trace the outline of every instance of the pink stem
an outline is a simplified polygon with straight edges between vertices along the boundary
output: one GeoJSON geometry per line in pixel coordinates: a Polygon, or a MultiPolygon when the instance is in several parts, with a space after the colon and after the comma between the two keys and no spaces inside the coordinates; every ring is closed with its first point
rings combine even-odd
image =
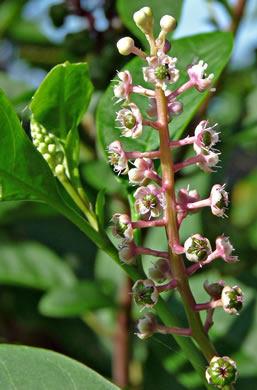
{"type": "Polygon", "coordinates": [[[196,304],[193,309],[196,311],[200,311],[210,309],[216,309],[214,308],[223,306],[222,301],[223,300],[219,299],[215,301],[212,301],[200,304],[196,304]]]}
{"type": "Polygon", "coordinates": [[[205,199],[191,203],[187,203],[186,206],[187,209],[197,209],[203,207],[207,207],[211,205],[211,201],[210,198],[206,198],[208,199],[205,199]]]}
{"type": "Polygon", "coordinates": [[[136,249],[136,254],[143,254],[158,257],[168,259],[168,252],[165,252],[153,250],[149,248],[141,247],[137,246],[136,249]]]}
{"type": "Polygon", "coordinates": [[[146,58],[148,55],[140,49],[134,46],[133,50],[132,48],[132,53],[138,56],[143,60],[146,61],[146,58]]]}
{"type": "Polygon", "coordinates": [[[164,334],[175,334],[185,336],[191,336],[192,334],[192,330],[189,328],[180,328],[164,326],[160,325],[156,325],[154,332],[156,332],[164,334]]]}
{"type": "Polygon", "coordinates": [[[204,156],[202,155],[197,155],[195,156],[190,158],[180,163],[175,164],[174,167],[174,172],[176,172],[181,169],[187,166],[200,162],[205,161],[204,156]]]}
{"type": "Polygon", "coordinates": [[[171,93],[168,98],[168,101],[171,101],[175,98],[180,94],[184,92],[190,88],[194,86],[194,83],[190,80],[184,84],[171,93]]]}
{"type": "Polygon", "coordinates": [[[179,285],[179,281],[176,279],[173,280],[163,285],[156,286],[157,289],[159,293],[170,290],[175,288],[179,285]]]}
{"type": "Polygon", "coordinates": [[[159,151],[147,152],[125,152],[125,154],[127,158],[128,159],[145,158],[149,158],[153,159],[161,157],[160,156],[160,151],[158,150],[159,151]]]}
{"type": "Polygon", "coordinates": [[[196,263],[189,267],[188,267],[186,271],[189,276],[196,272],[199,268],[201,268],[205,265],[209,263],[220,256],[219,252],[216,250],[210,254],[205,261],[200,262],[196,263]]]}
{"type": "Polygon", "coordinates": [[[147,178],[150,179],[154,181],[159,185],[161,186],[162,184],[162,179],[158,176],[159,175],[151,170],[147,170],[144,175],[146,179],[147,178]]]}
{"type": "Polygon", "coordinates": [[[151,121],[146,119],[143,119],[142,124],[145,126],[149,126],[157,130],[159,130],[159,126],[158,122],[151,121]]]}
{"type": "Polygon", "coordinates": [[[131,223],[133,229],[147,228],[150,227],[158,227],[165,226],[166,223],[164,219],[157,219],[159,220],[155,220],[145,221],[143,220],[132,222],[131,223]]]}
{"type": "Polygon", "coordinates": [[[214,309],[208,309],[207,312],[206,320],[204,326],[205,331],[208,332],[211,327],[213,324],[213,317],[214,309]]]}
{"type": "Polygon", "coordinates": [[[193,136],[191,137],[187,137],[183,139],[175,141],[170,141],[170,146],[172,149],[177,147],[186,145],[193,144],[195,141],[195,137],[193,136]]]}
{"type": "Polygon", "coordinates": [[[148,89],[143,87],[139,85],[131,85],[130,88],[131,91],[138,94],[145,96],[151,97],[155,97],[155,91],[153,90],[148,89]]]}

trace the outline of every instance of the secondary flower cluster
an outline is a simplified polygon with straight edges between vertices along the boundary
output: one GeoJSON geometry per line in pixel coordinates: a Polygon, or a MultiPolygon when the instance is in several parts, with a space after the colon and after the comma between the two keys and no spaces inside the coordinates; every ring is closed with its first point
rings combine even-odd
{"type": "MultiPolygon", "coordinates": [[[[160,131],[157,95],[158,90],[162,90],[167,110],[167,122],[172,121],[173,117],[183,113],[183,103],[176,98],[192,87],[201,92],[211,88],[214,74],[206,75],[207,64],[203,60],[187,65],[188,82],[173,90],[167,88],[179,79],[178,61],[176,57],[172,57],[167,54],[171,46],[165,38],[168,32],[173,31],[176,24],[173,17],[166,15],[160,20],[161,32],[155,40],[152,31],[153,20],[151,8],[145,7],[133,15],[137,25],[144,33],[150,44],[151,54],[147,54],[136,47],[132,38],[128,37],[121,39],[116,46],[122,55],[133,53],[140,57],[146,64],[142,69],[144,81],[152,85],[154,89],[133,84],[132,76],[128,70],[118,72],[117,84],[114,85],[114,95],[118,99],[117,103],[123,102],[123,107],[117,113],[116,121],[120,123],[121,136],[135,138],[140,137],[143,131],[147,131],[147,126],[160,131]],[[148,98],[149,104],[145,117],[137,105],[131,101],[133,94],[138,94],[148,98]]],[[[132,288],[135,303],[143,308],[151,308],[157,303],[160,292],[178,288],[180,282],[174,278],[168,252],[162,252],[147,248],[137,246],[134,240],[134,229],[162,226],[168,227],[168,215],[166,211],[168,207],[167,184],[155,167],[153,160],[162,158],[161,150],[146,152],[126,152],[120,141],[116,140],[108,146],[109,161],[118,174],[127,175],[130,183],[139,186],[134,193],[136,213],[140,216],[140,220],[132,222],[129,216],[124,214],[114,214],[112,219],[114,236],[123,240],[118,250],[121,261],[127,264],[135,264],[137,255],[146,254],[159,258],[148,271],[149,278],[137,281],[132,288]],[[159,284],[168,281],[166,284],[159,284]]],[[[206,119],[197,125],[193,136],[174,141],[170,140],[167,146],[171,149],[191,144],[196,155],[173,165],[173,171],[177,172],[187,166],[194,164],[207,173],[211,173],[219,161],[219,152],[214,148],[219,140],[219,133],[215,130],[216,124],[211,127],[206,119]]],[[[173,254],[183,254],[193,265],[184,268],[188,277],[200,268],[218,258],[222,258],[230,264],[239,260],[232,253],[234,249],[228,238],[222,235],[217,237],[215,251],[208,239],[197,233],[192,235],[185,241],[183,246],[169,241],[173,254]]],[[[224,185],[217,184],[212,187],[209,197],[201,200],[197,190],[180,189],[173,205],[179,229],[183,220],[189,215],[200,211],[202,207],[210,207],[212,214],[219,217],[225,216],[228,205],[228,195],[224,185]]],[[[197,304],[192,309],[196,311],[207,310],[205,328],[207,332],[212,324],[212,316],[215,308],[221,305],[228,314],[238,314],[242,307],[243,293],[239,287],[224,286],[223,282],[211,284],[205,283],[204,287],[210,296],[210,301],[203,304],[197,304]]],[[[214,357],[207,371],[208,382],[219,386],[230,383],[236,378],[234,361],[226,357],[214,357]],[[223,365],[225,382],[212,379],[223,365]]],[[[192,329],[183,329],[158,325],[153,314],[149,312],[138,323],[138,337],[147,338],[155,332],[173,333],[190,336],[192,329]]]]}

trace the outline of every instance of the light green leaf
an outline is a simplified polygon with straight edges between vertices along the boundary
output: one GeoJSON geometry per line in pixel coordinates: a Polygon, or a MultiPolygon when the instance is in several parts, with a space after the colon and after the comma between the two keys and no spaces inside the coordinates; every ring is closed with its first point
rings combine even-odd
{"type": "Polygon", "coordinates": [[[91,281],[81,281],[72,286],[61,287],[51,290],[40,299],[39,309],[42,314],[55,317],[70,317],[82,315],[89,311],[113,306],[113,301],[110,296],[105,292],[104,283],[98,284],[91,281]]]}
{"type": "Polygon", "coordinates": [[[33,98],[30,108],[36,121],[43,125],[48,131],[53,133],[61,139],[65,139],[70,129],[78,125],[88,106],[91,96],[93,90],[93,86],[89,78],[88,65],[85,63],[70,64],[68,61],[63,64],[57,65],[51,70],[43,81],[33,98]]]}
{"type": "MultiPolygon", "coordinates": [[[[180,77],[174,88],[184,83],[189,79],[186,70],[187,65],[192,63],[195,57],[197,56],[209,64],[208,73],[214,73],[215,76],[214,81],[217,79],[230,57],[233,45],[232,34],[225,32],[214,32],[212,33],[200,34],[179,39],[172,42],[172,49],[170,54],[178,58],[177,66],[180,71],[180,77]]],[[[115,127],[116,112],[120,109],[118,106],[112,104],[113,90],[113,84],[109,86],[98,107],[97,118],[98,136],[104,150],[112,142],[120,138],[120,130],[115,127]]],[[[170,125],[170,134],[173,139],[179,138],[206,96],[207,92],[203,93],[198,92],[194,87],[178,97],[184,103],[184,110],[182,114],[174,118],[170,125]]],[[[156,149],[159,144],[159,139],[157,131],[145,126],[143,134],[135,140],[123,137],[122,143],[126,151],[148,151],[156,149]]],[[[135,58],[124,67],[124,70],[129,70],[133,78],[133,84],[139,84],[149,87],[143,80],[141,68],[144,66],[140,58],[135,58]]],[[[148,105],[148,101],[145,97],[132,95],[132,99],[139,107],[144,116],[148,105]]]]}
{"type": "Polygon", "coordinates": [[[69,286],[76,282],[76,278],[69,266],[57,256],[54,252],[38,243],[31,242],[19,243],[15,243],[17,244],[9,242],[0,244],[0,283],[2,284],[21,285],[27,287],[42,289],[47,289],[63,285],[69,286]]]}
{"type": "Polygon", "coordinates": [[[146,39],[143,33],[139,29],[134,22],[133,18],[133,14],[137,11],[146,6],[148,6],[152,9],[155,22],[153,27],[155,36],[157,37],[160,31],[160,26],[159,22],[162,16],[167,14],[172,15],[175,19],[179,20],[183,3],[183,0],[169,1],[171,0],[162,0],[161,2],[157,2],[154,0],[147,0],[147,4],[145,0],[131,0],[128,2],[125,0],[117,0],[117,7],[121,18],[126,27],[137,37],[142,41],[146,43],[146,39]]]}
{"type": "Polygon", "coordinates": [[[94,371],[86,366],[76,361],[58,353],[43,349],[23,346],[1,344],[0,349],[0,390],[82,390],[119,390],[117,387],[94,371]]]}

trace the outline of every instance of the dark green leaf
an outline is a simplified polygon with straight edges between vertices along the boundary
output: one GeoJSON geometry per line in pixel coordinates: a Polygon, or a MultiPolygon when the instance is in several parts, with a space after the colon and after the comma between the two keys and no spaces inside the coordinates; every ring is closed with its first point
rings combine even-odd
{"type": "Polygon", "coordinates": [[[62,287],[54,289],[45,294],[41,300],[39,305],[39,309],[42,314],[55,317],[69,317],[82,315],[89,311],[99,309],[105,307],[111,307],[113,304],[113,300],[105,292],[103,283],[99,284],[89,281],[83,281],[69,287],[62,287]]]}
{"type": "Polygon", "coordinates": [[[100,190],[97,196],[95,208],[96,215],[98,219],[100,226],[100,227],[104,228],[104,214],[105,196],[105,190],[103,189],[101,190],[100,190]]]}
{"type": "Polygon", "coordinates": [[[179,20],[180,15],[183,3],[183,0],[169,1],[171,0],[162,0],[161,2],[157,2],[154,0],[148,0],[146,5],[146,0],[131,0],[128,2],[125,0],[118,0],[117,5],[119,13],[123,22],[130,31],[143,42],[146,42],[146,39],[144,35],[138,28],[134,22],[133,18],[133,14],[137,11],[146,6],[151,7],[153,12],[155,22],[154,27],[154,33],[157,37],[160,31],[160,27],[159,22],[162,16],[168,14],[179,20]]]}
{"type": "MultiPolygon", "coordinates": [[[[192,63],[196,55],[209,64],[208,73],[214,73],[216,81],[229,59],[233,45],[232,34],[223,32],[215,32],[213,33],[201,34],[180,39],[173,41],[172,46],[171,55],[178,57],[178,62],[177,66],[180,71],[180,78],[175,87],[184,83],[188,80],[186,69],[187,65],[192,63]]],[[[110,85],[102,99],[97,112],[97,122],[99,139],[104,149],[112,142],[120,138],[120,130],[115,127],[116,112],[120,109],[117,105],[112,105],[113,89],[113,84],[110,85]]],[[[182,101],[184,105],[184,110],[182,114],[174,118],[170,125],[170,132],[173,139],[179,138],[206,96],[207,92],[201,93],[195,89],[191,88],[177,99],[182,101]]],[[[143,134],[135,140],[122,137],[122,143],[126,151],[133,151],[137,150],[144,151],[149,151],[157,148],[159,144],[159,139],[157,131],[145,126],[143,134]]],[[[143,64],[139,58],[135,58],[124,67],[124,70],[129,70],[133,77],[133,84],[147,85],[143,80],[141,68],[143,64]]],[[[147,98],[139,96],[132,95],[132,100],[136,102],[144,116],[148,103],[147,98]]]]}
{"type": "Polygon", "coordinates": [[[54,252],[38,243],[29,242],[13,244],[15,243],[7,242],[9,243],[2,243],[0,247],[0,283],[3,284],[22,285],[28,287],[43,289],[47,289],[55,287],[59,285],[70,285],[76,282],[76,278],[70,267],[61,260],[54,252]]]}
{"type": "Polygon", "coordinates": [[[70,64],[69,62],[64,62],[66,63],[55,66],[48,74],[37,91],[33,98],[30,108],[33,113],[35,120],[41,124],[50,132],[52,132],[60,138],[65,139],[70,129],[77,126],[86,110],[90,100],[93,89],[89,76],[87,63],[70,64]]]}
{"type": "Polygon", "coordinates": [[[0,347],[0,390],[44,390],[48,389],[55,390],[118,390],[118,388],[91,369],[80,363],[63,355],[47,350],[23,346],[9,345],[2,344],[0,347]]]}

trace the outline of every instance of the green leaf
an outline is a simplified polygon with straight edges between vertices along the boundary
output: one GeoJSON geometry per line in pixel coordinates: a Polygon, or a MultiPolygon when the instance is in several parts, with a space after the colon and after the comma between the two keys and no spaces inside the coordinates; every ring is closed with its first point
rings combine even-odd
{"type": "Polygon", "coordinates": [[[94,371],[86,366],[76,361],[58,353],[43,349],[23,346],[1,344],[0,349],[0,390],[43,390],[47,389],[56,390],[118,390],[117,387],[94,371]]]}
{"type": "Polygon", "coordinates": [[[70,199],[66,203],[60,194],[56,184],[56,181],[49,167],[43,158],[30,141],[26,135],[14,110],[4,93],[0,89],[0,135],[1,139],[0,148],[0,200],[38,200],[47,203],[63,214],[75,224],[101,248],[107,244],[105,238],[100,236],[77,212],[70,199]]]}
{"type": "Polygon", "coordinates": [[[2,284],[21,285],[27,287],[42,289],[47,289],[62,285],[69,286],[76,282],[76,278],[70,267],[61,260],[54,252],[38,243],[31,242],[17,243],[6,242],[8,243],[1,243],[0,272],[0,283],[2,284]]]}
{"type": "Polygon", "coordinates": [[[89,311],[113,306],[113,301],[110,296],[105,292],[104,283],[98,284],[91,281],[84,281],[74,284],[76,285],[65,287],[61,287],[51,290],[40,299],[39,309],[42,314],[55,317],[70,317],[82,315],[89,311]]]}
{"type": "Polygon", "coordinates": [[[61,139],[66,139],[68,133],[73,127],[77,127],[88,106],[91,96],[93,90],[93,86],[89,78],[88,65],[85,63],[70,64],[68,61],[63,64],[57,65],[51,70],[43,81],[33,98],[30,108],[36,121],[43,125],[48,131],[53,133],[61,139]]]}
{"type": "Polygon", "coordinates": [[[98,194],[97,196],[95,208],[96,215],[98,219],[99,223],[102,228],[104,228],[104,214],[105,196],[105,191],[103,188],[98,194]]]}
{"type": "MultiPolygon", "coordinates": [[[[148,0],[146,5],[146,0],[131,0],[128,2],[125,0],[117,0],[117,7],[121,18],[126,27],[137,37],[146,44],[146,39],[144,34],[139,29],[136,25],[133,19],[133,14],[137,11],[146,6],[148,6],[152,9],[155,22],[153,27],[155,36],[158,37],[160,30],[160,26],[159,21],[164,14],[172,15],[175,19],[179,20],[183,3],[183,0],[177,0],[172,2],[169,0],[162,0],[161,2],[157,2],[154,0],[148,0]]],[[[168,37],[171,35],[169,33],[168,37]]]]}
{"type": "Polygon", "coordinates": [[[1,186],[0,197],[3,200],[39,200],[47,202],[51,204],[61,201],[57,192],[55,179],[50,169],[45,161],[38,151],[34,147],[26,135],[14,110],[10,103],[2,91],[0,91],[0,134],[1,138],[0,151],[0,188],[1,186]]]}
{"type": "MultiPolygon", "coordinates": [[[[180,78],[174,88],[184,83],[189,79],[186,70],[187,65],[192,63],[196,55],[209,64],[208,73],[214,73],[215,76],[214,81],[217,79],[230,57],[233,45],[232,33],[224,32],[212,32],[214,33],[200,34],[179,39],[172,42],[172,46],[171,55],[178,58],[177,66],[180,71],[180,78]]],[[[120,130],[115,127],[115,123],[116,113],[120,108],[112,104],[113,90],[113,84],[108,87],[98,107],[97,118],[98,134],[100,142],[104,150],[112,142],[120,138],[120,130]]],[[[182,114],[174,118],[170,125],[170,134],[173,139],[178,139],[182,134],[187,125],[190,121],[205,98],[208,92],[202,93],[198,92],[194,87],[178,97],[184,103],[184,110],[182,114]]],[[[148,151],[156,149],[159,144],[159,139],[157,131],[145,126],[143,134],[135,140],[122,137],[122,143],[126,151],[148,151]]],[[[133,78],[133,84],[139,84],[149,87],[143,80],[141,69],[143,65],[141,59],[135,58],[124,67],[124,70],[129,70],[133,78]]],[[[139,107],[144,116],[148,105],[148,101],[145,97],[132,95],[132,99],[139,107]]]]}

